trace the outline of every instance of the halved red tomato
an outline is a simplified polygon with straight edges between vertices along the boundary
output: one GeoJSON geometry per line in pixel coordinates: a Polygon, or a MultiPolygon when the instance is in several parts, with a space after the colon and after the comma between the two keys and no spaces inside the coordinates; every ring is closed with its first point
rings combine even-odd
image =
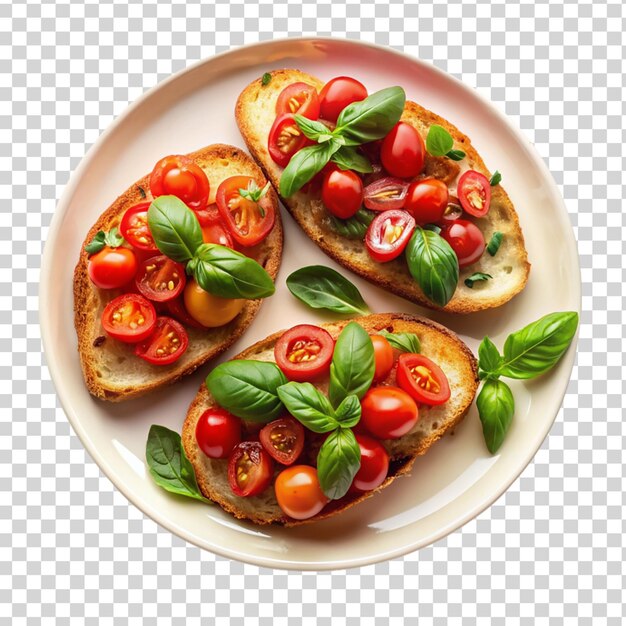
{"type": "Polygon", "coordinates": [[[147,213],[151,203],[149,202],[142,202],[128,209],[125,213],[120,224],[120,232],[127,242],[131,244],[134,248],[145,251],[159,252],[149,228],[147,218],[147,213]]]}
{"type": "Polygon", "coordinates": [[[165,312],[169,315],[185,325],[200,329],[205,329],[206,327],[201,324],[192,317],[187,310],[184,304],[184,296],[180,296],[176,298],[168,301],[164,303],[165,312]]]}
{"type": "Polygon", "coordinates": [[[400,355],[396,374],[397,383],[404,390],[419,404],[438,405],[445,403],[450,397],[450,390],[447,378],[442,369],[427,357],[420,354],[405,353],[400,355]]]}
{"type": "Polygon", "coordinates": [[[233,239],[221,219],[218,219],[207,224],[202,227],[203,241],[206,243],[212,243],[222,245],[233,249],[233,239]]]}
{"type": "Polygon", "coordinates": [[[157,318],[155,328],[152,334],[146,339],[136,345],[135,350],[136,355],[150,363],[156,365],[168,365],[178,360],[186,350],[188,346],[188,335],[184,328],[180,323],[173,319],[168,317],[161,316],[157,318]]]}
{"type": "Polygon", "coordinates": [[[235,495],[244,497],[258,495],[271,484],[273,473],[273,460],[258,441],[243,441],[234,448],[229,458],[228,467],[228,478],[231,489],[235,495]]]}
{"type": "Polygon", "coordinates": [[[218,212],[217,204],[213,203],[206,206],[204,209],[194,210],[194,213],[198,219],[201,227],[209,225],[215,221],[220,219],[219,210],[218,212]]]}
{"type": "Polygon", "coordinates": [[[398,178],[390,177],[385,177],[379,179],[365,187],[363,194],[363,200],[366,208],[377,211],[395,210],[403,208],[406,200],[409,183],[398,178]]]}
{"type": "Polygon", "coordinates": [[[158,302],[163,302],[171,300],[179,296],[182,292],[186,283],[185,269],[183,265],[176,262],[165,255],[159,255],[144,260],[141,264],[135,278],[137,288],[141,294],[150,300],[158,302]]]}
{"type": "Polygon", "coordinates": [[[150,336],[156,325],[156,312],[152,303],[139,294],[124,294],[110,301],[104,309],[101,320],[103,328],[111,337],[126,343],[137,343],[150,336]]]}
{"type": "Polygon", "coordinates": [[[301,454],[304,444],[305,436],[303,426],[294,418],[289,416],[271,422],[264,426],[259,435],[260,441],[266,451],[278,462],[284,465],[290,465],[294,463],[301,454]]]}
{"type": "Polygon", "coordinates": [[[439,222],[442,218],[448,203],[449,197],[447,185],[443,181],[433,178],[428,178],[416,181],[409,186],[404,208],[413,215],[418,225],[422,225],[439,222]]]}
{"type": "Polygon", "coordinates": [[[263,190],[266,188],[259,188],[256,182],[253,178],[245,176],[233,176],[222,181],[217,190],[216,201],[221,218],[235,241],[242,246],[248,247],[256,245],[266,237],[273,227],[275,222],[275,213],[272,201],[263,190]]]}
{"type": "Polygon", "coordinates": [[[334,346],[334,340],[326,330],[314,325],[301,324],[294,327],[284,333],[275,344],[274,353],[276,362],[285,375],[291,380],[301,382],[314,380],[328,371],[333,354],[334,346]]]}
{"type": "Polygon", "coordinates": [[[155,198],[162,195],[173,195],[179,198],[193,210],[200,210],[206,208],[210,189],[209,181],[204,171],[191,158],[184,155],[171,155],[160,160],[155,166],[150,177],[150,191],[155,198]]]}
{"type": "Polygon", "coordinates": [[[278,166],[286,167],[294,154],[299,150],[309,144],[307,137],[303,134],[295,120],[294,115],[290,113],[280,115],[276,118],[269,134],[268,143],[268,150],[271,157],[278,166]]]}
{"type": "Polygon", "coordinates": [[[375,261],[383,263],[398,257],[406,247],[415,228],[415,220],[408,212],[401,210],[384,211],[376,216],[369,226],[365,238],[365,243],[369,254],[375,261]]]}
{"type": "Polygon", "coordinates": [[[441,222],[452,221],[456,220],[462,217],[463,213],[463,209],[457,197],[449,194],[448,202],[446,207],[441,218],[441,222]]]}
{"type": "Polygon", "coordinates": [[[485,216],[488,212],[490,207],[491,191],[490,181],[482,174],[473,170],[468,170],[460,177],[457,187],[457,194],[463,208],[468,214],[477,217],[485,216]]]}
{"type": "Polygon", "coordinates": [[[277,100],[276,107],[276,115],[278,116],[287,113],[294,114],[298,114],[313,120],[318,120],[320,109],[319,97],[317,91],[314,87],[303,82],[296,82],[286,87],[280,94],[277,100]]]}
{"type": "Polygon", "coordinates": [[[440,234],[449,244],[457,256],[459,263],[459,267],[463,268],[477,261],[483,254],[485,247],[485,241],[481,230],[473,223],[467,220],[458,219],[453,221],[445,221],[440,234]]]}

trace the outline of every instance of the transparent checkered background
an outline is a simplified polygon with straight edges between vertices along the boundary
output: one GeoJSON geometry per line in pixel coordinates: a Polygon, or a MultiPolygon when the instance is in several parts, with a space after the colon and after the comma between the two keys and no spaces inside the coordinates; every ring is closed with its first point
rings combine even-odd
{"type": "Polygon", "coordinates": [[[459,2],[318,1],[210,2],[139,3],[135,0],[31,3],[0,1],[0,220],[0,372],[0,482],[0,624],[154,625],[213,623],[280,625],[345,623],[362,626],[385,624],[395,617],[423,625],[468,625],[488,617],[495,625],[621,624],[624,616],[624,520],[623,329],[624,149],[624,11],[618,1],[573,3],[459,2]],[[40,258],[51,217],[71,171],[110,122],[149,87],[192,62],[244,43],[303,34],[356,38],[394,46],[450,72],[488,97],[535,142],[564,194],[579,244],[583,283],[583,313],[578,360],[562,410],[549,437],[522,476],[494,506],[448,538],[408,557],[360,569],[333,573],[288,573],[239,564],[205,553],[156,526],[118,493],[86,454],[59,406],[41,351],[37,303],[40,258]]]}

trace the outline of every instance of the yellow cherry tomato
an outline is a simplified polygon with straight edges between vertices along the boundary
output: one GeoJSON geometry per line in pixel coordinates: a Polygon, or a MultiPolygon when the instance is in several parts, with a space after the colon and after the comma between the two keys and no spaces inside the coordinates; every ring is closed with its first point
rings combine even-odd
{"type": "Polygon", "coordinates": [[[245,301],[242,299],[227,299],[216,296],[207,292],[200,287],[196,281],[192,279],[187,282],[184,293],[184,303],[188,313],[199,323],[206,327],[218,327],[226,324],[236,317],[243,308],[245,301]]]}

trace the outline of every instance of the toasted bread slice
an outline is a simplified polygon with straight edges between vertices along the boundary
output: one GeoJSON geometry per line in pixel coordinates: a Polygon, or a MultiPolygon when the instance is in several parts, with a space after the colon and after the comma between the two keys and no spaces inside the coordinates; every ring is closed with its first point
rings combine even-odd
{"type": "MultiPolygon", "coordinates": [[[[499,306],[507,302],[523,289],[527,281],[530,267],[518,218],[510,199],[500,184],[492,188],[491,208],[487,216],[479,219],[471,218],[481,230],[487,243],[495,231],[503,232],[504,239],[495,258],[485,253],[479,261],[461,271],[457,290],[443,310],[454,313],[470,313],[499,306]],[[492,280],[476,283],[472,290],[464,284],[464,279],[475,272],[483,272],[492,275],[492,280]]],[[[334,231],[318,191],[299,192],[282,201],[301,228],[323,251],[340,264],[373,283],[420,305],[437,310],[442,309],[427,299],[410,274],[403,255],[388,263],[377,263],[371,259],[362,241],[347,239],[334,231]]],[[[268,84],[263,85],[260,79],[253,82],[240,93],[235,110],[237,123],[247,147],[277,191],[283,169],[272,160],[267,149],[269,131],[275,118],[276,101],[281,91],[288,85],[295,82],[304,82],[320,89],[324,82],[299,70],[275,70],[268,84]]],[[[468,138],[449,122],[415,103],[407,100],[402,120],[413,125],[425,140],[430,125],[438,124],[447,129],[454,139],[454,148],[463,150],[467,156],[460,164],[447,159],[427,155],[424,174],[444,180],[456,196],[456,181],[463,169],[475,169],[490,178],[490,173],[468,138]]]]}
{"type": "MultiPolygon", "coordinates": [[[[172,383],[229,348],[242,334],[252,321],[259,309],[262,300],[248,300],[241,311],[230,323],[221,327],[209,329],[186,328],[189,335],[189,347],[179,360],[168,366],[151,365],[133,354],[133,347],[107,337],[100,322],[103,309],[110,300],[121,293],[116,290],[102,290],[94,286],[87,275],[88,255],[84,247],[100,229],[106,231],[119,224],[126,210],[139,202],[152,199],[149,189],[149,176],[145,176],[127,189],[99,218],[87,235],[74,274],[74,312],[80,358],[87,387],[94,396],[108,401],[119,401],[143,395],[160,386],[172,383]]],[[[210,203],[222,179],[236,175],[252,176],[260,186],[267,184],[262,172],[243,150],[227,145],[215,144],[188,155],[204,170],[209,179],[211,191],[210,203]]],[[[276,223],[265,241],[246,252],[264,267],[272,278],[276,279],[282,255],[283,232],[276,194],[271,190],[270,197],[275,206],[276,223]]]]}
{"type": "MultiPolygon", "coordinates": [[[[238,518],[247,519],[259,524],[278,523],[289,526],[324,519],[345,510],[384,488],[399,476],[410,471],[416,457],[425,454],[433,444],[463,419],[472,403],[478,384],[476,360],[467,346],[454,334],[444,327],[428,319],[404,314],[375,314],[354,319],[372,335],[384,329],[390,332],[410,332],[418,335],[423,353],[439,365],[447,376],[452,395],[446,404],[435,407],[421,407],[419,421],[410,433],[398,439],[382,441],[390,456],[390,466],[388,476],[384,483],[375,490],[358,496],[350,495],[328,504],[321,513],[307,520],[297,521],[285,516],[276,501],[273,484],[258,496],[244,498],[234,495],[229,486],[227,472],[228,460],[208,458],[197,445],[195,431],[198,419],[205,410],[215,404],[206,386],[203,384],[188,411],[182,433],[183,447],[195,470],[198,483],[204,495],[238,518]]],[[[274,361],[274,344],[283,332],[278,332],[250,347],[234,358],[274,361]]],[[[348,321],[321,325],[336,339],[348,321]]],[[[312,439],[305,444],[314,449],[304,450],[308,462],[314,464],[319,440],[312,439]]],[[[395,384],[395,370],[388,377],[389,384],[395,384]]],[[[319,385],[324,390],[326,386],[323,380],[319,385]]]]}

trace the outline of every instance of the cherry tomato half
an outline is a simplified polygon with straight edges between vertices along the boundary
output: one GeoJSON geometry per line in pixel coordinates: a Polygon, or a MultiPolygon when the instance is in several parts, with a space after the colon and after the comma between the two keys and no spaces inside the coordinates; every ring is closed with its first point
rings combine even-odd
{"type": "Polygon", "coordinates": [[[316,468],[305,465],[295,465],[284,470],[277,476],[275,484],[276,498],[281,509],[289,517],[300,520],[312,517],[320,512],[328,501],[321,488],[316,468]]]}
{"type": "Polygon", "coordinates": [[[137,249],[152,252],[159,252],[149,228],[147,218],[147,213],[150,206],[151,202],[142,202],[128,209],[125,213],[120,224],[120,232],[127,242],[137,249]]]}
{"type": "Polygon", "coordinates": [[[153,333],[143,341],[137,344],[135,348],[135,354],[139,357],[152,364],[157,365],[168,365],[173,363],[181,357],[188,347],[188,336],[183,326],[177,321],[171,318],[163,316],[158,316],[153,333]]]}
{"type": "Polygon", "coordinates": [[[216,221],[221,220],[221,218],[216,204],[214,202],[202,209],[194,210],[194,213],[198,219],[200,224],[201,228],[211,224],[216,221]]]}
{"type": "Polygon", "coordinates": [[[415,220],[408,212],[401,210],[384,211],[376,216],[369,226],[365,238],[365,245],[370,256],[376,261],[381,263],[389,261],[399,256],[406,247],[415,228],[415,220]]]}
{"type": "Polygon", "coordinates": [[[198,420],[195,433],[197,444],[206,456],[213,458],[227,458],[235,446],[241,442],[241,420],[221,407],[214,406],[204,411],[198,420]]]}
{"type": "Polygon", "coordinates": [[[228,465],[228,478],[231,489],[235,495],[245,497],[257,495],[264,491],[271,483],[273,472],[273,460],[258,441],[243,441],[234,447],[230,455],[228,465]]]}
{"type": "Polygon", "coordinates": [[[286,87],[280,94],[277,100],[276,107],[276,115],[278,116],[287,113],[294,114],[298,114],[313,120],[317,120],[320,112],[320,104],[317,91],[314,87],[303,82],[296,82],[286,87]]]}
{"type": "Polygon", "coordinates": [[[133,279],[137,268],[137,260],[132,250],[121,247],[114,248],[106,246],[98,252],[90,256],[88,262],[88,275],[93,284],[102,289],[113,289],[121,287],[125,285],[133,279]]]}
{"type": "Polygon", "coordinates": [[[356,102],[364,100],[368,95],[367,90],[363,84],[356,80],[350,77],[340,76],[333,79],[326,83],[319,94],[320,106],[320,117],[326,120],[336,122],[342,110],[350,104],[356,102]]]}
{"type": "Polygon", "coordinates": [[[483,254],[485,247],[485,242],[483,234],[475,224],[466,220],[459,219],[457,220],[444,222],[440,235],[448,242],[458,257],[459,267],[463,268],[477,261],[483,254]]]}
{"type": "Polygon", "coordinates": [[[277,365],[290,380],[301,382],[310,381],[328,372],[333,355],[334,341],[330,334],[318,326],[303,324],[294,327],[284,333],[275,344],[274,353],[277,365]]]}
{"type": "Polygon", "coordinates": [[[404,208],[415,218],[417,224],[421,225],[439,222],[442,218],[447,206],[449,197],[447,185],[443,181],[433,178],[426,178],[426,179],[415,181],[409,186],[404,208]]]}
{"type": "Polygon", "coordinates": [[[443,371],[433,362],[428,358],[420,354],[404,353],[399,358],[396,376],[398,385],[408,393],[419,404],[436,405],[445,403],[450,397],[450,390],[447,378],[443,371]]]}
{"type": "Polygon", "coordinates": [[[404,122],[398,122],[383,140],[381,151],[381,161],[384,168],[390,175],[400,178],[411,178],[418,175],[423,170],[425,159],[425,145],[421,136],[413,126],[404,122]]]}
{"type": "Polygon", "coordinates": [[[385,448],[376,440],[366,435],[356,433],[355,437],[360,449],[361,457],[361,463],[360,468],[354,478],[350,488],[350,492],[355,493],[361,493],[375,489],[383,483],[388,473],[389,461],[389,456],[385,448]]]}
{"type": "Polygon", "coordinates": [[[214,295],[202,289],[194,279],[190,279],[187,283],[184,293],[184,301],[185,309],[191,317],[204,327],[212,328],[222,326],[233,320],[241,311],[245,303],[244,299],[233,299],[223,298],[214,295]]]}
{"type": "Polygon", "coordinates": [[[370,335],[374,347],[375,361],[375,368],[374,381],[379,382],[385,379],[388,375],[393,367],[394,359],[393,349],[387,339],[381,335],[370,335]]]}
{"type": "Polygon", "coordinates": [[[233,239],[221,219],[218,216],[218,219],[207,224],[201,227],[202,229],[203,241],[206,243],[212,243],[224,246],[233,249],[233,239]]]}
{"type": "Polygon", "coordinates": [[[135,279],[138,291],[148,299],[157,302],[164,302],[178,297],[182,292],[186,284],[185,267],[164,255],[150,257],[142,262],[137,272],[135,279]]]}
{"type": "Polygon", "coordinates": [[[441,221],[453,221],[461,218],[463,214],[463,210],[461,205],[457,197],[452,195],[449,195],[448,203],[442,215],[441,221]]]}
{"type": "Polygon", "coordinates": [[[351,170],[342,170],[338,168],[330,171],[325,176],[322,188],[322,199],[327,209],[334,215],[342,219],[346,219],[352,217],[358,210],[361,206],[363,199],[363,183],[359,176],[351,170]]]}
{"type": "Polygon", "coordinates": [[[152,334],[156,324],[156,312],[152,303],[139,294],[124,294],[110,301],[104,309],[101,320],[103,328],[111,337],[126,343],[136,343],[142,341],[152,334]]]}
{"type": "Polygon", "coordinates": [[[287,113],[277,117],[270,131],[268,141],[268,150],[271,157],[276,164],[282,167],[286,167],[294,154],[299,150],[309,144],[309,141],[302,132],[296,122],[293,114],[287,113]]]}
{"type": "Polygon", "coordinates": [[[305,435],[303,426],[296,420],[292,417],[285,417],[271,422],[264,426],[260,432],[259,437],[260,441],[264,448],[275,460],[284,465],[290,465],[294,463],[300,455],[304,445],[305,435]]]}
{"type": "Polygon", "coordinates": [[[379,179],[365,187],[363,200],[366,208],[377,211],[381,211],[402,209],[405,205],[409,183],[398,178],[388,177],[384,177],[379,179]]]}
{"type": "Polygon", "coordinates": [[[192,317],[187,311],[184,304],[184,296],[182,295],[176,298],[163,303],[167,315],[174,318],[178,321],[187,326],[201,329],[206,328],[192,317]]]}
{"type": "Polygon", "coordinates": [[[380,439],[393,439],[401,437],[410,431],[418,421],[418,408],[412,397],[405,390],[395,387],[375,387],[368,390],[361,402],[362,412],[361,421],[369,433],[380,439]]]}
{"type": "Polygon", "coordinates": [[[201,210],[206,207],[210,189],[209,181],[204,171],[189,157],[182,155],[171,155],[160,160],[155,166],[150,177],[150,191],[155,198],[162,195],[174,195],[183,201],[190,208],[194,210],[201,210]]]}
{"type": "Polygon", "coordinates": [[[256,182],[253,178],[245,176],[233,176],[222,181],[217,190],[216,201],[221,218],[235,241],[242,246],[247,247],[254,246],[265,238],[274,226],[275,220],[275,213],[273,204],[270,197],[266,194],[257,201],[241,196],[240,190],[258,189],[256,182]]]}
{"type": "Polygon", "coordinates": [[[463,208],[468,214],[477,217],[485,216],[488,212],[490,207],[491,191],[490,181],[482,174],[473,170],[468,170],[460,177],[457,187],[457,194],[463,208]]]}

